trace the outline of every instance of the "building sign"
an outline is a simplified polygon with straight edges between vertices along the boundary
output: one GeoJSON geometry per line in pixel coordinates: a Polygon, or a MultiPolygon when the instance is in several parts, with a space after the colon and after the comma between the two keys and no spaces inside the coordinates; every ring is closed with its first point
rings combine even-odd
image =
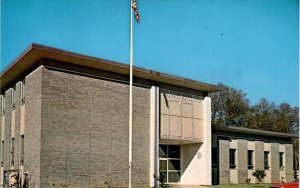
{"type": "Polygon", "coordinates": [[[202,138],[203,108],[203,104],[201,96],[192,95],[173,91],[161,89],[160,92],[160,138],[168,140],[177,140],[191,142],[201,142],[202,138]]]}

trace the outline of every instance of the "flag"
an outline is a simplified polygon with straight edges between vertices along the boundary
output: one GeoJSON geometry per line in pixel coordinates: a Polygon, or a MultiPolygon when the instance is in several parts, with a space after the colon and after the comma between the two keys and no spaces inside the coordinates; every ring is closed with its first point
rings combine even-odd
{"type": "Polygon", "coordinates": [[[138,7],[136,0],[132,0],[132,9],[134,10],[134,14],[137,21],[138,23],[140,21],[140,17],[137,9],[138,7]]]}

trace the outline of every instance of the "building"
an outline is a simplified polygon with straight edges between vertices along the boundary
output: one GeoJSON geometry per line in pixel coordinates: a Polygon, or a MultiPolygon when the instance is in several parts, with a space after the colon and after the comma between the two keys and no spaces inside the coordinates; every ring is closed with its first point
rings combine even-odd
{"type": "Polygon", "coordinates": [[[233,127],[230,126],[226,127],[212,127],[212,183],[215,184],[245,183],[248,181],[251,183],[256,183],[255,177],[251,174],[256,170],[265,170],[266,176],[263,180],[264,183],[290,182],[294,180],[293,167],[293,148],[292,139],[298,137],[297,135],[260,130],[238,127],[233,127]]]}
{"type": "MultiPolygon", "coordinates": [[[[129,131],[129,66],[110,61],[69,52],[36,44],[32,44],[29,48],[14,61],[1,75],[1,149],[0,155],[1,165],[0,184],[8,184],[9,177],[16,172],[21,178],[20,182],[24,182],[24,173],[28,174],[29,183],[37,187],[75,187],[86,188],[105,187],[105,183],[115,187],[128,187],[129,131]]],[[[133,103],[133,146],[132,179],[133,187],[154,187],[157,183],[154,176],[162,172],[166,174],[168,183],[176,185],[210,185],[214,183],[238,183],[244,181],[240,176],[240,171],[246,178],[249,173],[244,156],[252,150],[254,168],[263,167],[262,162],[263,154],[258,152],[269,151],[271,170],[270,181],[277,181],[278,175],[273,175],[273,162],[276,167],[273,157],[274,151],[283,152],[285,170],[275,169],[274,174],[283,173],[286,179],[290,178],[290,159],[292,150],[289,135],[285,136],[279,133],[274,135],[275,141],[279,144],[267,143],[261,136],[262,141],[258,140],[253,141],[252,136],[258,136],[260,131],[255,130],[227,128],[217,128],[211,129],[211,100],[207,94],[220,90],[217,86],[135,67],[134,72],[133,103]],[[236,161],[236,169],[230,169],[231,161],[236,161]],[[236,160],[230,160],[234,154],[236,160]]],[[[281,156],[279,152],[277,158],[281,156]]]]}
{"type": "MultiPolygon", "coordinates": [[[[112,187],[128,187],[128,137],[129,128],[128,124],[129,94],[129,66],[111,61],[85,56],[44,46],[33,44],[1,74],[2,107],[1,130],[1,175],[7,177],[1,181],[7,182],[8,173],[12,170],[19,170],[20,176],[27,172],[31,183],[38,187],[104,187],[104,181],[111,182],[112,187]]],[[[168,182],[183,185],[211,185],[211,100],[207,95],[218,90],[216,86],[187,79],[134,67],[133,108],[133,148],[132,177],[133,187],[147,187],[155,185],[154,174],[158,175],[158,170],[166,172],[168,182]]]]}

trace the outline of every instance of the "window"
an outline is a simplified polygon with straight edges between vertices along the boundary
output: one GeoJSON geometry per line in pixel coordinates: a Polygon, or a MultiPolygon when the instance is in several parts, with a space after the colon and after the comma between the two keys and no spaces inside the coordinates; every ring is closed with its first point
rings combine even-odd
{"type": "Polygon", "coordinates": [[[279,152],[279,166],[282,171],[284,167],[284,153],[283,152],[279,152]]]}
{"type": "Polygon", "coordinates": [[[14,110],[15,108],[15,103],[16,99],[15,101],[16,95],[16,88],[15,85],[12,89],[12,97],[11,95],[12,101],[12,106],[14,110]]]}
{"type": "Polygon", "coordinates": [[[4,141],[2,141],[1,144],[1,165],[3,168],[4,162],[4,141]]]}
{"type": "Polygon", "coordinates": [[[21,101],[23,105],[25,102],[25,81],[24,79],[21,83],[21,101]]]}
{"type": "Polygon", "coordinates": [[[212,148],[212,168],[217,168],[218,166],[218,155],[217,148],[212,148]]]}
{"type": "Polygon", "coordinates": [[[253,169],[254,165],[253,164],[253,150],[248,150],[248,169],[253,169]]]}
{"type": "Polygon", "coordinates": [[[165,175],[166,179],[166,182],[171,183],[175,183],[180,181],[181,172],[180,174],[181,167],[180,162],[181,164],[180,157],[180,146],[176,145],[160,145],[159,148],[159,162],[160,176],[165,175]]]}
{"type": "Polygon", "coordinates": [[[2,113],[1,111],[2,117],[5,113],[5,97],[6,96],[2,95],[1,105],[2,109],[2,113]]]}
{"type": "Polygon", "coordinates": [[[11,166],[14,166],[14,146],[15,140],[13,137],[11,140],[11,166]]]}
{"type": "Polygon", "coordinates": [[[24,165],[24,135],[21,135],[21,139],[20,154],[20,165],[24,165]]]}
{"type": "Polygon", "coordinates": [[[234,169],[235,167],[236,169],[236,149],[230,149],[229,157],[230,161],[230,168],[234,169]]]}
{"type": "Polygon", "coordinates": [[[264,167],[265,169],[269,169],[270,168],[269,163],[269,153],[270,152],[266,151],[264,153],[264,167]]]}

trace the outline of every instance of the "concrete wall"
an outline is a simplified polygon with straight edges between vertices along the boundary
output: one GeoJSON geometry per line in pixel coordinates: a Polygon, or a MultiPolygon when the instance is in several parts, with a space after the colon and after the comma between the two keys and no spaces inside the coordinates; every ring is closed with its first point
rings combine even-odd
{"type": "MultiPolygon", "coordinates": [[[[256,141],[253,143],[255,143],[254,160],[254,169],[257,170],[263,170],[264,168],[264,143],[260,141],[256,141]]],[[[251,178],[253,183],[253,180],[256,184],[257,180],[252,175],[251,173],[251,178]]]]}
{"type": "Polygon", "coordinates": [[[271,159],[270,161],[271,166],[270,171],[271,169],[271,183],[275,183],[280,181],[279,170],[279,144],[277,143],[271,143],[271,157],[270,155],[271,159]]]}
{"type": "Polygon", "coordinates": [[[267,151],[269,152],[269,161],[270,169],[265,169],[266,175],[263,181],[265,183],[277,183],[281,181],[283,176],[285,182],[289,182],[293,180],[292,162],[293,148],[292,144],[266,143],[259,141],[249,141],[241,139],[231,140],[225,140],[219,139],[219,176],[220,184],[239,183],[245,183],[247,178],[251,179],[250,183],[256,183],[256,179],[251,174],[256,170],[264,170],[264,152],[267,151]],[[232,169],[229,168],[229,149],[236,149],[236,168],[232,169]],[[254,150],[253,157],[254,169],[248,169],[248,161],[247,150],[254,150]],[[279,152],[284,152],[284,168],[280,170],[279,163],[279,152]]]}
{"type": "MultiPolygon", "coordinates": [[[[54,71],[43,68],[43,95],[42,118],[41,181],[43,187],[51,186],[62,187],[66,185],[69,187],[103,187],[106,180],[111,181],[111,185],[115,187],[128,187],[128,133],[129,129],[128,124],[129,86],[125,84],[97,79],[71,74],[54,71]]],[[[132,180],[134,187],[145,187],[149,186],[150,142],[150,89],[139,87],[133,87],[133,160],[132,165],[133,169],[132,180]]]]}
{"type": "Polygon", "coordinates": [[[219,179],[220,177],[219,182],[221,184],[229,184],[230,182],[230,174],[229,157],[229,152],[230,144],[229,140],[221,140],[220,138],[219,143],[219,179]]]}
{"type": "Polygon", "coordinates": [[[285,144],[284,146],[285,152],[284,151],[284,156],[285,160],[284,158],[285,180],[286,182],[290,182],[294,179],[293,174],[293,145],[291,144],[285,144]]]}
{"type": "Polygon", "coordinates": [[[237,158],[236,156],[237,164],[237,168],[238,172],[237,181],[239,183],[245,183],[246,180],[248,176],[248,162],[247,157],[248,145],[247,140],[237,139],[237,152],[236,150],[237,158]]]}
{"type": "MultiPolygon", "coordinates": [[[[25,135],[25,105],[21,98],[21,82],[19,81],[13,86],[16,89],[11,88],[5,91],[5,109],[0,109],[5,111],[4,112],[1,117],[1,154],[0,158],[3,163],[1,167],[1,179],[0,184],[4,184],[3,180],[4,170],[19,170],[19,173],[22,183],[24,179],[24,167],[20,157],[21,150],[21,135],[25,135]],[[12,93],[13,89],[15,97],[14,103],[12,103],[12,93]],[[12,137],[14,140],[14,150],[12,150],[12,137]],[[3,159],[2,156],[2,149],[3,151],[3,159]],[[4,140],[4,146],[2,143],[4,140]]],[[[30,172],[31,185],[39,186],[40,178],[39,164],[40,140],[40,132],[39,134],[41,116],[40,118],[41,102],[41,87],[42,69],[37,69],[27,76],[28,84],[27,98],[28,106],[27,111],[30,113],[27,117],[27,123],[29,123],[27,139],[25,144],[27,147],[24,158],[27,162],[26,171],[30,172]]],[[[2,100],[4,96],[0,98],[2,100]]]]}
{"type": "Polygon", "coordinates": [[[181,153],[182,157],[181,161],[182,165],[182,169],[181,184],[186,185],[211,185],[212,181],[211,172],[211,100],[209,97],[205,97],[202,105],[203,111],[201,115],[204,123],[201,128],[203,133],[202,140],[203,138],[203,143],[199,144],[195,143],[196,144],[185,144],[181,146],[181,153]]]}
{"type": "Polygon", "coordinates": [[[161,89],[160,92],[160,112],[161,116],[160,131],[160,138],[167,140],[178,140],[197,143],[203,142],[203,128],[204,124],[203,113],[203,101],[201,96],[191,95],[173,91],[161,89]]]}

